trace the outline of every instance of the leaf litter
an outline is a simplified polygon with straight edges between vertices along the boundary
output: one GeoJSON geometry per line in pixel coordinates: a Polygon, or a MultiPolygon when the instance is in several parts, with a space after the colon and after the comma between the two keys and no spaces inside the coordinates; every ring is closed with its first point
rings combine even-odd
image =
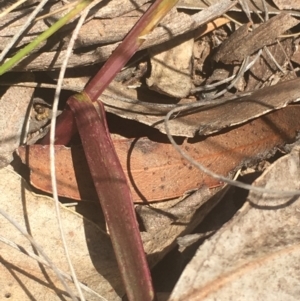
{"type": "MultiPolygon", "coordinates": [[[[254,192],[250,192],[245,204],[229,222],[199,248],[193,259],[186,268],[170,297],[170,301],[181,300],[214,300],[218,299],[227,300],[237,299],[242,300],[271,300],[275,298],[283,300],[297,300],[299,291],[298,276],[298,260],[300,255],[298,226],[299,222],[299,197],[278,198],[254,192]]],[[[286,190],[293,189],[299,189],[299,146],[295,146],[291,153],[279,159],[264,172],[259,178],[255,180],[254,185],[263,185],[269,188],[286,190]]]]}
{"type": "MultiPolygon", "coordinates": [[[[173,135],[192,137],[199,132],[199,120],[203,119],[201,115],[194,119],[197,122],[191,122],[190,119],[183,119],[195,116],[200,113],[205,117],[208,113],[207,121],[203,122],[200,133],[210,135],[212,132],[241,123],[245,123],[249,120],[265,114],[269,111],[283,107],[285,107],[288,103],[296,101],[299,99],[296,88],[298,80],[296,79],[284,82],[256,91],[257,87],[269,86],[277,82],[289,79],[286,75],[290,75],[290,78],[295,78],[295,70],[290,70],[289,63],[289,55],[281,58],[279,65],[284,67],[280,72],[276,72],[276,67],[272,67],[272,71],[269,76],[257,81],[253,75],[251,85],[247,86],[247,81],[249,84],[252,73],[250,68],[244,79],[239,81],[246,83],[244,91],[243,85],[235,85],[230,89],[224,89],[224,84],[220,86],[214,86],[215,82],[210,80],[210,76],[207,70],[207,59],[211,54],[210,50],[204,58],[201,58],[202,52],[194,61],[190,55],[186,59],[191,60],[191,69],[194,74],[197,79],[197,84],[204,87],[204,91],[197,91],[185,98],[181,97],[182,98],[178,103],[178,100],[170,99],[169,95],[177,97],[176,91],[167,93],[169,96],[158,94],[157,91],[161,92],[160,88],[150,93],[145,85],[143,77],[135,79],[137,83],[141,82],[142,84],[140,88],[125,87],[123,83],[113,83],[111,87],[118,87],[120,92],[116,93],[114,89],[107,90],[101,98],[104,102],[107,99],[114,104],[106,104],[106,110],[125,118],[136,120],[149,125],[162,124],[157,126],[164,133],[163,117],[169,110],[177,106],[177,103],[185,106],[189,109],[198,106],[196,99],[201,98],[205,103],[205,98],[210,99],[220,92],[224,93],[227,99],[234,99],[246,104],[244,109],[237,109],[237,106],[228,103],[228,112],[224,113],[226,106],[224,103],[216,104],[206,107],[198,113],[194,113],[192,109],[187,115],[179,113],[179,118],[172,119],[170,124],[177,122],[177,126],[171,127],[173,135]],[[261,109],[260,113],[254,113],[249,109],[257,100],[261,102],[261,109]],[[280,105],[268,103],[266,99],[270,99],[280,102],[280,105]],[[241,92],[241,97],[236,96],[236,89],[241,92]],[[234,107],[239,112],[245,112],[241,114],[235,114],[234,107]],[[141,97],[142,93],[151,95],[148,97],[141,97]],[[206,90],[206,80],[208,84],[207,89],[211,84],[213,87],[206,90]],[[286,73],[284,78],[280,73],[282,70],[286,73]],[[129,110],[136,110],[137,112],[133,113],[129,110]],[[233,121],[236,116],[239,121],[233,121]],[[152,115],[148,111],[156,112],[152,115]],[[192,125],[192,130],[187,128],[192,125]],[[193,105],[190,107],[186,105],[191,104],[193,105]],[[124,107],[120,109],[120,104],[124,107]],[[220,114],[224,114],[221,119],[220,114]],[[194,69],[196,65],[198,69],[194,69]],[[141,110],[145,111],[141,114],[141,110]],[[162,103],[157,103],[158,100],[162,103]],[[245,113],[248,112],[248,117],[245,113]],[[212,126],[208,123],[211,122],[212,126]]],[[[145,230],[142,234],[146,249],[150,248],[153,252],[149,260],[153,264],[157,263],[168,251],[174,247],[175,243],[175,238],[191,231],[219,201],[209,202],[208,198],[221,188],[211,188],[209,192],[204,190],[204,195],[200,194],[200,197],[193,203],[189,197],[184,200],[181,199],[165,202],[165,206],[161,204],[145,206],[141,205],[137,208],[143,222],[143,226],[145,230]],[[195,214],[197,208],[203,207],[198,214],[195,214]],[[169,240],[165,238],[170,234],[169,240]],[[154,239],[154,243],[149,243],[154,239]],[[207,208],[202,206],[206,204],[207,208]],[[151,223],[151,217],[153,220],[151,223]]],[[[283,141],[278,144],[268,144],[265,155],[256,160],[260,160],[269,156],[277,149],[272,146],[283,145],[290,142],[296,138],[296,134],[299,129],[296,121],[291,129],[290,127],[291,119],[284,123],[283,127],[290,128],[291,134],[284,136],[283,141]]],[[[215,39],[214,43],[218,43],[224,39],[221,35],[223,30],[228,36],[228,29],[234,33],[235,25],[231,24],[230,26],[215,30],[215,37],[211,34],[210,38],[205,37],[202,39],[210,42],[215,39]]],[[[191,18],[189,14],[186,14],[187,4],[179,3],[178,8],[181,9],[180,14],[175,18],[177,12],[173,12],[174,19],[170,18],[167,24],[177,24],[176,20],[187,18],[191,18]]],[[[236,69],[230,64],[227,66],[220,66],[220,73],[224,75],[217,81],[225,79],[224,74],[230,75],[236,73],[236,69]]],[[[66,85],[62,88],[72,90],[77,89],[81,90],[76,84],[72,84],[72,79],[65,79],[66,85]],[[73,88],[69,88],[71,85],[73,88]]],[[[75,54],[73,54],[74,58],[73,61],[77,61],[77,65],[95,62],[95,57],[90,55],[85,62],[79,61],[75,54]]],[[[189,3],[190,7],[187,12],[202,9],[205,13],[205,5],[201,9],[198,4],[189,3]]],[[[267,3],[268,12],[271,14],[279,15],[280,11],[267,3]]],[[[46,66],[45,61],[39,61],[32,70],[40,70],[46,66]]],[[[259,70],[264,70],[269,68],[269,64],[264,64],[261,59],[259,63],[259,70]]],[[[18,66],[17,68],[33,68],[25,61],[18,66]],[[26,63],[29,67],[25,67],[26,63]]],[[[98,56],[97,61],[107,59],[107,54],[101,55],[101,53],[97,52],[98,56]]],[[[194,39],[194,50],[201,46],[199,40],[194,39]]],[[[262,13],[266,9],[261,5],[261,1],[258,1],[257,6],[262,13]]],[[[108,54],[114,46],[108,45],[103,47],[108,54]]],[[[270,46],[271,53],[276,56],[280,47],[278,46],[276,51],[270,46]]],[[[256,8],[253,9],[252,4],[247,2],[249,9],[255,13],[256,8]]],[[[149,38],[145,47],[149,47],[153,39],[149,38]]],[[[180,29],[175,35],[186,32],[186,29],[180,29]]],[[[48,53],[41,53],[39,56],[47,55],[52,60],[50,52],[48,53]]],[[[58,61],[52,67],[57,68],[62,64],[58,61]]],[[[241,132],[241,128],[237,127],[231,131],[241,132]]],[[[291,107],[289,105],[290,111],[297,110],[297,106],[291,107]]],[[[188,181],[188,172],[186,176],[178,176],[188,181]]],[[[285,47],[286,53],[293,53],[287,47],[285,47]]],[[[53,79],[49,78],[48,83],[53,85],[53,79]]],[[[231,168],[232,173],[239,165],[236,164],[235,168],[231,168]]],[[[8,74],[7,81],[13,82],[8,74]]],[[[299,187],[290,187],[291,190],[299,189],[299,187]]],[[[232,14],[236,14],[236,9],[234,6],[232,14]]],[[[45,242],[42,237],[36,241],[45,242]]],[[[181,70],[175,70],[175,73],[181,73],[181,70]]],[[[78,78],[77,82],[82,82],[82,78],[78,78]]],[[[297,16],[297,12],[292,12],[292,15],[297,16]]],[[[150,196],[147,201],[155,199],[150,196]]],[[[286,281],[281,280],[283,287],[286,281]]],[[[77,46],[80,48],[82,44],[78,43],[77,46]]],[[[274,132],[279,131],[275,126],[274,132]]],[[[80,86],[84,86],[84,79],[80,86]]],[[[255,156],[250,157],[255,161],[255,156]]],[[[277,111],[280,113],[286,109],[277,111]]],[[[247,161],[246,166],[251,165],[247,161]]],[[[163,195],[162,199],[168,198],[163,195]]],[[[253,54],[251,49],[249,55],[253,54]]],[[[149,141],[154,144],[158,142],[149,141]]],[[[154,36],[157,40],[157,36],[153,33],[154,36]]],[[[61,52],[63,57],[66,54],[61,52]]],[[[72,67],[72,57],[70,61],[72,67]]],[[[286,116],[291,116],[288,112],[286,116]]],[[[74,250],[71,246],[69,250],[74,250]]],[[[64,266],[58,264],[60,268],[64,266]]],[[[102,291],[106,294],[106,289],[102,291]]],[[[53,55],[57,52],[52,51],[53,55]]],[[[133,73],[131,77],[136,76],[133,73]]],[[[33,81],[27,81],[27,84],[33,81]]],[[[163,158],[158,161],[164,161],[163,158]]],[[[191,19],[195,20],[196,16],[191,19]]],[[[162,29],[158,28],[157,32],[162,29]]],[[[268,45],[266,43],[261,46],[268,45]]],[[[150,66],[148,62],[148,70],[150,66]]],[[[178,194],[182,194],[181,190],[178,194]]],[[[291,231],[288,227],[287,231],[291,231]]],[[[60,235],[56,235],[57,239],[60,235]]],[[[113,272],[117,275],[117,271],[113,272]]],[[[122,39],[121,34],[119,39],[122,39]]],[[[269,55],[265,54],[266,58],[269,55]]],[[[226,176],[229,174],[226,171],[226,176]]],[[[205,139],[212,139],[209,137],[205,139]]],[[[294,47],[292,42],[292,48],[294,47]]],[[[195,79],[193,83],[196,83],[195,79]]],[[[182,189],[185,190],[184,186],[182,189]]]]}

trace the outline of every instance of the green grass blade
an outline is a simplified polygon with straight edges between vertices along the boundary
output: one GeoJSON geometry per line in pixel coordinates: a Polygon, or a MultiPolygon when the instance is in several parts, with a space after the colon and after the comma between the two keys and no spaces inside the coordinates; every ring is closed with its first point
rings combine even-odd
{"type": "Polygon", "coordinates": [[[52,35],[67,23],[90,4],[93,0],[84,0],[79,3],[68,13],[60,19],[50,27],[47,30],[37,37],[30,43],[23,48],[12,57],[3,64],[0,67],[0,75],[1,75],[8,71],[14,66],[18,63],[41,43],[51,36],[52,35]]]}

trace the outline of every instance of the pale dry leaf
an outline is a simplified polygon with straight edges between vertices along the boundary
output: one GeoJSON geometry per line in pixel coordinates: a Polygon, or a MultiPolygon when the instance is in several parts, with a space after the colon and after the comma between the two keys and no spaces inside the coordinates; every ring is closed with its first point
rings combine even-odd
{"type": "MultiPolygon", "coordinates": [[[[119,300],[124,292],[113,250],[109,238],[96,225],[77,214],[61,206],[61,216],[64,230],[72,261],[74,265],[79,281],[83,282],[108,300],[119,300]]],[[[59,268],[65,272],[69,272],[60,237],[55,211],[53,198],[37,195],[31,192],[26,183],[20,176],[7,167],[0,170],[0,192],[1,196],[0,203],[1,209],[12,217],[25,229],[29,232],[55,264],[59,268]]],[[[43,268],[34,260],[4,244],[0,243],[1,262],[0,269],[0,299],[6,294],[10,294],[13,300],[44,300],[47,294],[47,300],[61,300],[59,295],[67,296],[59,280],[49,268],[43,268]]],[[[1,235],[32,252],[33,250],[30,244],[5,218],[0,215],[1,235]]],[[[87,294],[88,300],[100,300],[96,296],[87,294]]]]}
{"type": "MultiPolygon", "coordinates": [[[[0,168],[5,166],[9,164],[13,159],[12,155],[15,149],[22,143],[22,139],[25,131],[26,125],[26,120],[28,117],[29,113],[28,109],[31,102],[33,96],[34,88],[29,88],[12,86],[8,88],[8,89],[1,98],[0,103],[0,168]]],[[[25,80],[24,76],[22,80],[25,80]]],[[[30,80],[32,77],[30,75],[30,80]]]]}
{"type": "Polygon", "coordinates": [[[189,33],[183,36],[180,36],[172,40],[157,46],[150,48],[151,75],[146,81],[149,88],[172,97],[181,98],[188,96],[192,87],[192,60],[194,41],[193,34],[189,33]]]}
{"type": "Polygon", "coordinates": [[[287,9],[298,10],[300,9],[300,1],[298,0],[273,0],[274,4],[281,10],[287,9]]]}
{"type": "MultiPolygon", "coordinates": [[[[61,211],[62,222],[71,256],[79,281],[86,284],[108,300],[119,300],[124,292],[110,240],[96,225],[62,206],[61,211]]],[[[68,267],[63,251],[54,210],[54,204],[53,199],[32,193],[23,179],[13,171],[6,167],[0,171],[0,190],[1,198],[0,203],[1,209],[6,212],[31,233],[34,238],[43,248],[46,253],[61,270],[68,273],[68,267]]],[[[174,218],[146,228],[147,232],[142,232],[144,246],[150,265],[154,265],[165,256],[168,251],[175,246],[177,237],[190,232],[219,201],[218,197],[211,198],[220,188],[211,190],[204,188],[184,200],[179,199],[171,202],[165,202],[156,206],[152,205],[152,210],[140,212],[144,220],[152,217],[156,222],[171,213],[174,218]]],[[[43,296],[47,295],[47,300],[59,300],[59,294],[66,295],[59,281],[49,268],[44,269],[32,259],[0,242],[1,263],[0,268],[0,296],[7,294],[17,300],[31,300],[30,295],[39,300],[44,299],[43,296]],[[25,292],[22,285],[26,286],[25,292]]],[[[0,235],[20,245],[29,251],[33,251],[27,240],[7,221],[1,215],[0,219],[1,227],[0,235]]],[[[88,300],[99,300],[92,295],[87,294],[88,300]]]]}
{"type": "MultiPolygon", "coordinates": [[[[172,294],[169,301],[191,300],[248,300],[299,300],[299,286],[300,232],[299,228],[300,216],[299,210],[300,202],[300,197],[285,198],[265,195],[250,192],[248,201],[232,220],[227,224],[215,235],[204,243],[198,250],[196,254],[183,273],[172,294]]],[[[289,155],[282,157],[272,165],[255,181],[255,185],[283,191],[300,189],[300,171],[299,146],[296,146],[289,155]]]]}

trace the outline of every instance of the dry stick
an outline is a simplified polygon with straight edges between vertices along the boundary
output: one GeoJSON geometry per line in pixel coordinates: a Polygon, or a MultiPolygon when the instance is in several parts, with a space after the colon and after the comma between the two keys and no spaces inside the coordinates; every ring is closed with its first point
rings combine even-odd
{"type": "Polygon", "coordinates": [[[77,301],[78,300],[67,283],[65,281],[58,269],[55,265],[33,238],[30,234],[19,225],[19,223],[11,217],[4,211],[0,208],[0,214],[5,218],[16,228],[22,233],[25,238],[29,240],[32,245],[45,259],[49,264],[63,285],[67,293],[69,294],[73,301],[77,301]]]}
{"type": "Polygon", "coordinates": [[[82,301],[85,301],[85,298],[83,294],[72,263],[70,257],[65,237],[63,230],[61,218],[60,213],[60,208],[59,204],[57,187],[55,165],[55,151],[54,146],[55,134],[56,118],[58,107],[59,97],[68,61],[71,54],[72,50],[80,29],[93,3],[85,8],[79,20],[73,33],[66,51],[66,56],[64,61],[61,67],[57,84],[53,105],[53,112],[51,120],[50,133],[50,146],[49,150],[50,154],[50,166],[51,182],[52,186],[53,196],[55,203],[56,214],[60,231],[62,241],[65,253],[74,282],[76,288],[82,301]]]}
{"type": "Polygon", "coordinates": [[[238,1],[242,8],[242,9],[245,13],[248,19],[251,23],[252,24],[254,24],[251,17],[251,14],[247,1],[243,0],[240,0],[238,1]]]}
{"type": "MultiPolygon", "coordinates": [[[[52,269],[51,265],[44,259],[41,257],[32,252],[28,251],[23,247],[4,237],[0,235],[0,241],[26,255],[47,267],[52,269]]],[[[80,282],[79,283],[82,289],[89,293],[93,294],[101,299],[105,301],[109,301],[103,297],[87,286],[80,282]]],[[[57,269],[62,276],[66,279],[70,281],[72,281],[72,277],[58,268],[57,269]]]]}
{"type": "Polygon", "coordinates": [[[25,23],[19,31],[19,32],[15,34],[15,35],[6,46],[1,53],[0,57],[0,61],[2,61],[7,53],[20,37],[32,22],[36,16],[40,11],[44,5],[49,1],[47,0],[42,0],[32,13],[28,18],[25,23]]]}
{"type": "Polygon", "coordinates": [[[265,21],[268,21],[269,19],[269,13],[265,0],[262,0],[263,8],[264,6],[265,17],[265,21]]]}

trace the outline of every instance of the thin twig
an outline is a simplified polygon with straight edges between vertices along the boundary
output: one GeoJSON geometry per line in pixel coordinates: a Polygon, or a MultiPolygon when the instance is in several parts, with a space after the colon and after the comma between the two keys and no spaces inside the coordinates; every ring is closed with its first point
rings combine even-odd
{"type": "Polygon", "coordinates": [[[265,18],[266,23],[269,19],[269,13],[265,0],[262,0],[263,8],[264,8],[265,18]]]}
{"type": "Polygon", "coordinates": [[[207,91],[212,90],[218,86],[229,82],[234,79],[234,80],[227,88],[215,95],[214,95],[213,99],[218,97],[222,95],[232,88],[238,79],[240,78],[241,74],[243,74],[251,68],[255,63],[261,54],[262,51],[260,50],[254,59],[248,64],[248,63],[249,62],[244,60],[242,65],[237,74],[235,74],[229,77],[219,81],[213,84],[197,87],[191,90],[191,94],[192,93],[203,91],[207,91]],[[243,66],[245,66],[246,65],[245,69],[243,66]]]}
{"type": "Polygon", "coordinates": [[[283,69],[276,60],[272,54],[269,50],[267,46],[264,46],[263,49],[264,49],[266,53],[269,57],[274,63],[279,70],[284,74],[285,74],[285,71],[283,69]]]}

